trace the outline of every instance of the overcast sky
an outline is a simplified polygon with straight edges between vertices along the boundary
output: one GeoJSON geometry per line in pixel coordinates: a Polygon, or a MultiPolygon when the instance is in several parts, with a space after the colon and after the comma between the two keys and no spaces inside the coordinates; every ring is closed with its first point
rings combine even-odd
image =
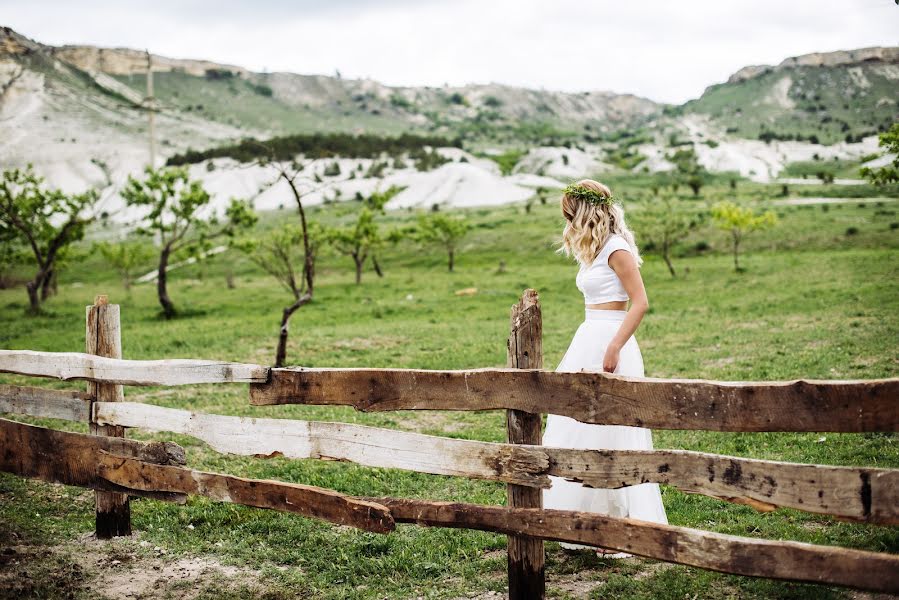
{"type": "Polygon", "coordinates": [[[220,0],[210,1],[170,0],[120,1],[79,0],[0,0],[0,23],[46,44],[84,44],[146,48],[157,54],[185,58],[201,58],[243,66],[253,70],[332,74],[338,69],[344,77],[376,79],[390,85],[455,85],[493,82],[566,91],[603,90],[641,95],[658,101],[679,103],[699,95],[707,85],[725,80],[732,72],[748,64],[774,64],[786,57],[811,52],[899,44],[899,9],[894,0],[618,0],[220,0]]]}

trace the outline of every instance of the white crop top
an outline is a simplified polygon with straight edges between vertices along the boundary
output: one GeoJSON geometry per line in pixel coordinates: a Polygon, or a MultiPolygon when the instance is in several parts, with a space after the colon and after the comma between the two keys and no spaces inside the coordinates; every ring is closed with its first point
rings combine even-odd
{"type": "Polygon", "coordinates": [[[584,295],[586,304],[598,304],[615,301],[627,301],[629,297],[616,273],[608,264],[608,258],[616,250],[632,251],[625,239],[618,234],[611,235],[592,264],[588,266],[582,263],[576,278],[576,284],[578,288],[584,295]]]}

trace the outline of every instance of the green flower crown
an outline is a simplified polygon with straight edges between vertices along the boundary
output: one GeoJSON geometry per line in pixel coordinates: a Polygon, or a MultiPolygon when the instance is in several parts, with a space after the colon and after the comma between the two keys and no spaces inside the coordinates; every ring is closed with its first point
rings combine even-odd
{"type": "Polygon", "coordinates": [[[583,201],[596,206],[603,205],[612,205],[615,201],[614,196],[606,196],[602,194],[584,186],[574,185],[568,185],[563,191],[564,195],[583,201]]]}

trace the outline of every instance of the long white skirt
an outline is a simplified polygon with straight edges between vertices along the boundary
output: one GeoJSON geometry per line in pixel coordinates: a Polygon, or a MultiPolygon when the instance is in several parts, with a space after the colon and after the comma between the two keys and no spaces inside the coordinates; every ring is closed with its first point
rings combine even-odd
{"type": "MultiPolygon", "coordinates": [[[[602,489],[590,488],[556,477],[551,477],[552,487],[544,491],[544,504],[545,508],[594,512],[617,517],[625,517],[661,523],[668,523],[658,484],[643,484],[617,489],[602,489]]],[[[586,424],[564,416],[549,415],[541,443],[546,446],[586,449],[635,450],[653,450],[651,430],[644,428],[586,424]]],[[[584,369],[601,371],[604,354],[608,344],[614,337],[626,313],[621,311],[586,309],[585,320],[579,327],[557,370],[563,372],[577,372],[584,369]]],[[[632,336],[622,348],[616,374],[643,377],[644,373],[643,359],[636,339],[632,336]]],[[[562,543],[564,548],[587,548],[581,545],[562,543]]]]}

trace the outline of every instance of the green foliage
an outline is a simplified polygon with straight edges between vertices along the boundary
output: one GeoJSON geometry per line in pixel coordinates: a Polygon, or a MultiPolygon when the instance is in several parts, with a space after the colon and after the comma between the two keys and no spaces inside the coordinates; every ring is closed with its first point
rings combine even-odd
{"type": "Polygon", "coordinates": [[[492,108],[498,108],[502,106],[503,102],[495,96],[489,95],[484,98],[483,102],[485,106],[492,108]]]}
{"type": "Polygon", "coordinates": [[[892,125],[890,129],[879,136],[879,146],[884,147],[888,153],[892,153],[894,156],[892,162],[878,169],[873,169],[866,167],[861,169],[861,175],[869,180],[874,184],[880,186],[891,184],[899,183],[899,121],[892,125]]]}
{"type": "MultiPolygon", "coordinates": [[[[253,262],[278,281],[296,300],[303,291],[303,280],[296,266],[304,264],[303,253],[304,248],[302,226],[291,223],[285,223],[261,236],[251,237],[238,237],[232,240],[231,245],[243,253],[253,262]]],[[[325,230],[316,223],[309,223],[308,228],[310,243],[310,250],[314,256],[326,237],[325,230]]]]}
{"type": "Polygon", "coordinates": [[[265,97],[273,97],[273,91],[271,87],[265,84],[252,84],[252,89],[258,94],[265,97]]]}
{"type": "Polygon", "coordinates": [[[448,253],[448,270],[453,272],[455,255],[459,243],[469,230],[471,226],[464,219],[437,213],[419,215],[415,239],[422,242],[438,244],[448,253]]]}
{"type": "Polygon", "coordinates": [[[430,171],[452,161],[448,158],[433,148],[420,148],[409,152],[409,158],[414,160],[415,166],[418,171],[430,171]]]}
{"type": "Polygon", "coordinates": [[[60,257],[71,244],[83,238],[86,226],[94,219],[93,210],[98,199],[97,191],[92,189],[80,194],[66,194],[61,191],[44,188],[43,178],[37,176],[30,165],[26,168],[4,170],[0,182],[0,244],[4,247],[3,254],[9,256],[18,255],[22,257],[21,248],[28,248],[30,252],[29,260],[36,269],[35,275],[26,284],[30,303],[29,310],[33,313],[40,312],[40,301],[39,292],[45,297],[60,257]]]}
{"type": "Polygon", "coordinates": [[[479,155],[485,158],[488,158],[496,162],[500,168],[502,175],[506,176],[511,175],[515,167],[521,159],[527,152],[526,150],[518,149],[509,149],[500,154],[485,154],[479,155]]]}
{"type": "Polygon", "coordinates": [[[131,285],[139,269],[146,268],[155,254],[154,249],[145,243],[124,241],[115,243],[105,242],[96,243],[94,247],[109,265],[119,274],[125,291],[130,293],[131,285]]]}
{"type": "Polygon", "coordinates": [[[675,165],[677,177],[680,183],[687,185],[693,192],[694,196],[698,196],[701,189],[705,184],[710,174],[699,164],[697,155],[692,147],[685,149],[679,149],[667,157],[675,165]]]}
{"type": "Polygon", "coordinates": [[[210,248],[211,241],[222,236],[232,237],[236,232],[253,226],[257,219],[249,202],[233,199],[226,208],[223,222],[216,216],[206,219],[201,216],[211,198],[199,181],[191,180],[185,168],[164,168],[156,170],[147,167],[144,178],[140,180],[130,176],[121,194],[127,206],[142,209],[143,214],[138,223],[136,233],[156,238],[160,244],[160,269],[159,300],[167,319],[175,315],[175,309],[167,295],[165,276],[168,261],[173,252],[184,251],[200,257],[210,248]]]}
{"type": "Polygon", "coordinates": [[[442,137],[405,134],[394,137],[388,137],[371,134],[354,135],[342,133],[301,134],[272,138],[263,142],[249,137],[236,144],[221,146],[203,151],[188,150],[168,158],[166,165],[173,166],[198,163],[211,158],[230,157],[242,162],[250,162],[256,160],[293,160],[298,154],[310,159],[330,158],[339,156],[349,158],[377,158],[386,153],[392,156],[397,156],[405,152],[422,151],[426,146],[435,147],[461,147],[461,140],[442,137]]]}
{"type": "Polygon", "coordinates": [[[741,269],[738,262],[739,246],[743,238],[750,232],[773,227],[777,221],[776,215],[769,210],[757,215],[751,208],[740,206],[732,202],[727,201],[718,203],[712,207],[712,217],[720,229],[730,232],[732,236],[734,264],[735,269],[738,273],[741,269]]]}
{"type": "Polygon", "coordinates": [[[328,230],[327,237],[329,244],[339,253],[353,258],[356,271],[356,285],[361,283],[363,265],[369,256],[384,240],[381,235],[378,225],[375,221],[374,212],[369,206],[364,206],[359,209],[355,223],[349,226],[337,227],[328,230]]]}
{"type": "Polygon", "coordinates": [[[676,274],[672,261],[672,248],[702,224],[704,215],[691,204],[673,199],[670,195],[666,195],[661,198],[655,198],[649,202],[649,206],[644,206],[630,215],[630,219],[643,249],[652,252],[657,252],[664,260],[671,276],[675,278],[676,274]]]}

